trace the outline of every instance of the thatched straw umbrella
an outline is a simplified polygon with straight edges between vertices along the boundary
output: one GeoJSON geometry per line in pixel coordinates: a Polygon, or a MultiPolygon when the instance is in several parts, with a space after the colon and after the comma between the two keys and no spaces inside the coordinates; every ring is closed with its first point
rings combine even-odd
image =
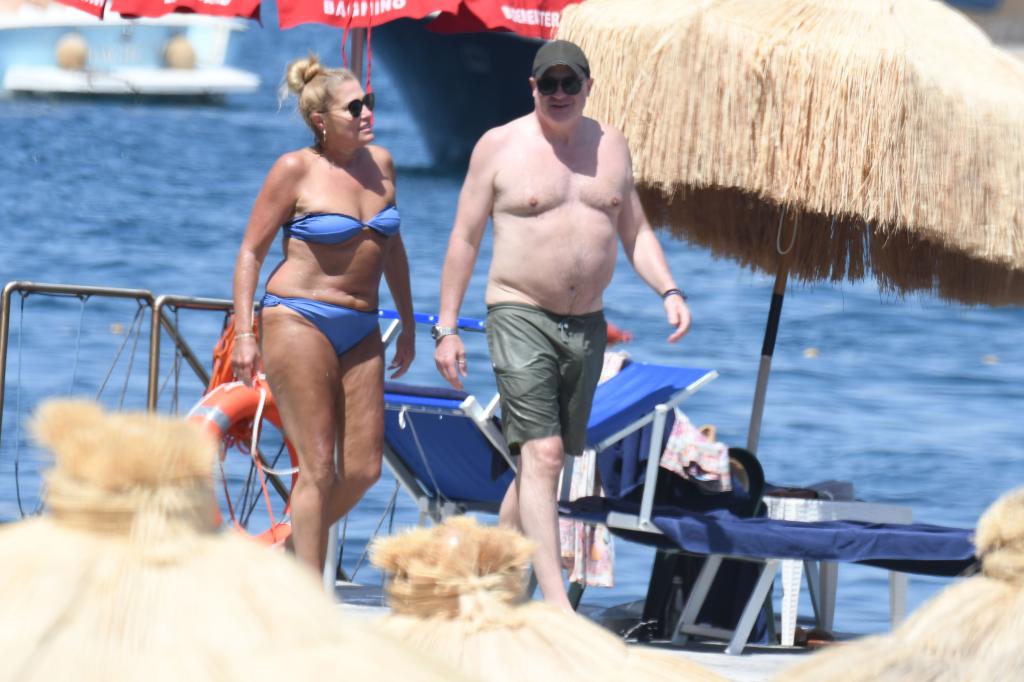
{"type": "Polygon", "coordinates": [[[43,405],[33,425],[38,439],[56,454],[56,464],[46,477],[47,515],[0,528],[0,680],[38,681],[61,680],[262,680],[291,678],[309,680],[453,679],[458,673],[367,629],[365,623],[351,624],[323,593],[316,576],[293,561],[233,532],[219,532],[214,524],[212,464],[217,445],[196,427],[180,420],[142,414],[107,414],[92,402],[59,402],[43,405]]]}
{"type": "Polygon", "coordinates": [[[1006,494],[994,503],[979,520],[975,541],[982,568],[981,574],[953,584],[921,607],[905,622],[890,634],[837,645],[780,674],[778,680],[829,682],[866,682],[870,680],[950,682],[964,680],[1001,680],[1020,679],[1024,670],[1024,487],[1006,494]]]}
{"type": "Polygon", "coordinates": [[[431,529],[419,529],[375,542],[371,560],[393,576],[387,589],[392,613],[381,622],[382,629],[406,643],[487,682],[520,682],[524,680],[627,680],[702,681],[721,680],[717,675],[683,658],[643,647],[628,647],[608,631],[576,614],[564,612],[541,602],[523,602],[526,570],[533,544],[514,531],[481,526],[471,518],[457,517],[431,529]]]}
{"type": "Polygon", "coordinates": [[[1024,65],[992,45],[984,33],[958,12],[938,0],[646,0],[642,11],[630,0],[591,0],[565,9],[558,35],[582,45],[598,82],[588,101],[588,114],[621,128],[629,140],[642,197],[652,221],[747,266],[777,275],[748,448],[756,452],[761,407],[787,275],[803,281],[859,279],[873,271],[884,291],[932,291],[941,298],[969,303],[1022,304],[1024,293],[1024,65]]]}

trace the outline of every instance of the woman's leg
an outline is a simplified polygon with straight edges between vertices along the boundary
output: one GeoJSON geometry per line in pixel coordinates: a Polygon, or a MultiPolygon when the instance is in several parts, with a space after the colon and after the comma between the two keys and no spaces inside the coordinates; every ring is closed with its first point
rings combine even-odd
{"type": "Polygon", "coordinates": [[[338,478],[332,491],[324,523],[329,526],[347,513],[379,479],[382,461],[384,420],[383,389],[384,356],[380,335],[375,330],[340,357],[342,390],[337,405],[338,443],[338,478]]]}
{"type": "Polygon", "coordinates": [[[281,417],[285,433],[295,449],[299,460],[300,471],[291,495],[292,538],[296,556],[319,574],[322,570],[326,546],[327,526],[323,523],[325,510],[336,480],[334,453],[337,430],[335,422],[341,371],[332,346],[323,334],[309,321],[283,306],[274,306],[263,311],[263,359],[268,381],[281,417]]]}

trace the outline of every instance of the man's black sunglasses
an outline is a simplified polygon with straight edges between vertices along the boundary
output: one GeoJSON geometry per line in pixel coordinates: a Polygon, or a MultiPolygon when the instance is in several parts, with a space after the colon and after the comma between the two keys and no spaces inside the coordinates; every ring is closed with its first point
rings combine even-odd
{"type": "Polygon", "coordinates": [[[566,95],[573,95],[577,94],[581,91],[583,82],[578,76],[572,75],[560,79],[547,76],[540,78],[537,82],[537,88],[541,95],[549,96],[555,94],[559,86],[566,95]]]}
{"type": "Polygon", "coordinates": [[[362,112],[364,106],[371,111],[373,111],[375,106],[375,93],[371,92],[365,94],[363,98],[350,101],[345,107],[353,118],[359,118],[362,112]]]}

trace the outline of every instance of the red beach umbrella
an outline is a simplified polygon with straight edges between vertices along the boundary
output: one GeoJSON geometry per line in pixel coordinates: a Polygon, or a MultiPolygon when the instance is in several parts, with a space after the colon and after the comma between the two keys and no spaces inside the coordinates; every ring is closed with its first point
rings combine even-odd
{"type": "MultiPolygon", "coordinates": [[[[174,12],[183,12],[217,16],[259,20],[260,0],[114,0],[109,0],[109,6],[111,10],[125,16],[134,17],[157,17],[174,12]]],[[[89,3],[91,0],[57,0],[76,7],[82,3],[89,3]]],[[[93,0],[101,4],[103,0],[93,0]]]]}
{"type": "MultiPolygon", "coordinates": [[[[350,29],[367,29],[401,18],[419,19],[431,14],[458,11],[460,0],[278,0],[278,23],[282,30],[306,23],[317,23],[342,28],[347,34],[342,40],[343,47],[350,29]]],[[[174,12],[194,13],[233,18],[259,19],[260,0],[56,0],[62,3],[91,14],[102,19],[106,7],[126,17],[158,17],[174,12]]],[[[370,90],[369,75],[369,42],[367,39],[367,89],[370,90]]],[[[352,52],[362,51],[362,39],[352,46],[352,52]]]]}
{"type": "MultiPolygon", "coordinates": [[[[370,28],[397,19],[407,18],[418,19],[436,12],[456,12],[461,0],[279,0],[278,5],[279,26],[284,30],[305,23],[319,23],[345,29],[370,28]]],[[[161,2],[164,0],[146,0],[150,2],[161,2]]]]}
{"type": "Polygon", "coordinates": [[[106,0],[57,0],[61,3],[92,15],[98,18],[102,19],[106,2],[106,0]]]}
{"type": "MultiPolygon", "coordinates": [[[[401,18],[421,18],[436,12],[456,12],[461,0],[279,0],[278,4],[279,26],[284,30],[304,23],[319,23],[346,29],[367,28],[401,18]]],[[[158,17],[173,12],[189,12],[208,15],[252,19],[258,19],[261,0],[57,0],[62,3],[102,18],[105,7],[126,16],[139,17],[158,17]]]]}
{"type": "Polygon", "coordinates": [[[501,30],[510,31],[524,36],[545,39],[553,38],[560,23],[562,10],[569,5],[578,3],[584,0],[462,0],[458,7],[458,11],[447,11],[430,23],[430,30],[441,33],[473,32],[492,30],[501,30]]]}
{"type": "MultiPolygon", "coordinates": [[[[551,39],[557,30],[563,8],[583,0],[278,0],[278,20],[281,30],[307,23],[323,24],[344,29],[368,29],[398,19],[419,19],[432,15],[439,15],[430,25],[431,30],[441,33],[471,32],[492,30],[513,32],[528,37],[551,39]]],[[[158,17],[175,11],[258,20],[261,0],[56,0],[102,19],[106,8],[128,17],[158,17]]]]}

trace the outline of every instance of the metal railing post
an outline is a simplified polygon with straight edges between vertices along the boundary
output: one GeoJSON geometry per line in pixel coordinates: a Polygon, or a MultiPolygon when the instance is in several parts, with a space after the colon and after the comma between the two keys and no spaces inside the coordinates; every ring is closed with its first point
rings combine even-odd
{"type": "Polygon", "coordinates": [[[164,297],[160,296],[156,300],[151,310],[150,338],[147,389],[147,411],[156,412],[159,380],[160,329],[160,308],[163,304],[164,297]]]}
{"type": "Polygon", "coordinates": [[[10,311],[10,301],[17,282],[10,282],[4,287],[0,304],[0,433],[2,433],[7,357],[7,352],[9,337],[10,311]]]}
{"type": "Polygon", "coordinates": [[[209,383],[210,377],[178,329],[164,313],[164,308],[180,308],[227,312],[233,310],[233,301],[226,299],[219,299],[173,295],[159,295],[154,302],[151,329],[149,370],[150,376],[150,386],[148,398],[148,409],[155,411],[158,403],[159,361],[161,326],[165,329],[196,375],[206,387],[209,383]]]}
{"type": "Polygon", "coordinates": [[[143,289],[131,289],[83,285],[73,285],[38,283],[29,281],[15,280],[6,284],[3,291],[2,304],[2,323],[0,323],[0,434],[2,434],[2,421],[4,404],[7,354],[9,338],[10,302],[12,295],[15,291],[23,293],[38,293],[69,296],[101,296],[132,299],[146,303],[152,308],[154,300],[151,292],[143,289]]]}

